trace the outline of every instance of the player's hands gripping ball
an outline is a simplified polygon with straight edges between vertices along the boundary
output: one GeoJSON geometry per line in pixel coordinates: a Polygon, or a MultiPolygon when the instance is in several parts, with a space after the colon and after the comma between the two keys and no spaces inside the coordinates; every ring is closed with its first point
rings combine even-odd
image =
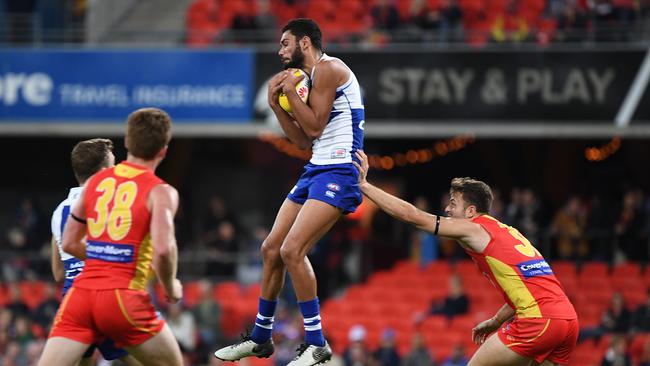
{"type": "Polygon", "coordinates": [[[288,69],[289,73],[283,82],[284,86],[278,97],[278,102],[281,108],[288,113],[292,113],[292,109],[285,91],[289,92],[290,85],[294,85],[297,94],[304,103],[307,103],[308,98],[311,85],[309,76],[303,71],[299,69],[288,69]]]}

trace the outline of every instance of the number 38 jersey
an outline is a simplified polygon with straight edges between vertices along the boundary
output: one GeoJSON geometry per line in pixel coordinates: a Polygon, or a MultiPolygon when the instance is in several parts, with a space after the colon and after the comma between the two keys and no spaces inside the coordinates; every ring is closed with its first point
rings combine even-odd
{"type": "Polygon", "coordinates": [[[550,266],[530,242],[514,228],[506,225],[487,215],[483,215],[471,220],[482,226],[489,234],[491,239],[483,253],[478,253],[466,250],[483,273],[501,293],[505,300],[516,312],[517,317],[524,318],[577,319],[576,313],[559,282],[554,275],[550,266]]]}
{"type": "Polygon", "coordinates": [[[149,169],[126,162],[122,162],[113,168],[105,169],[93,176],[87,183],[85,193],[85,211],[87,219],[87,231],[86,264],[83,272],[75,279],[74,286],[87,289],[121,289],[144,290],[152,270],[153,249],[150,232],[151,214],[147,206],[148,195],[152,188],[164,182],[149,169]]]}

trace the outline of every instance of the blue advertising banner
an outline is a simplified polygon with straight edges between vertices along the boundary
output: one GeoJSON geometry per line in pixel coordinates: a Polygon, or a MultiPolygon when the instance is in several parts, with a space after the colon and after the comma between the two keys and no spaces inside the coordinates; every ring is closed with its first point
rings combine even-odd
{"type": "Polygon", "coordinates": [[[254,53],[246,50],[209,52],[169,50],[153,51],[119,50],[28,50],[6,49],[0,51],[0,122],[27,120],[44,122],[124,120],[129,113],[138,108],[151,106],[165,109],[175,121],[208,121],[249,122],[252,117],[253,83],[254,77],[254,53]]]}

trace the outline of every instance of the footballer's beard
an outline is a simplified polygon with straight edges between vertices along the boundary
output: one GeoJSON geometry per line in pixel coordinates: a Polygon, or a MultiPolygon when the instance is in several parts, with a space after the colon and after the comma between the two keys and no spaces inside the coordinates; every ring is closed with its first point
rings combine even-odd
{"type": "Polygon", "coordinates": [[[305,56],[303,52],[298,48],[296,48],[292,54],[290,59],[289,62],[285,63],[284,66],[285,70],[291,68],[302,69],[304,65],[305,56]]]}

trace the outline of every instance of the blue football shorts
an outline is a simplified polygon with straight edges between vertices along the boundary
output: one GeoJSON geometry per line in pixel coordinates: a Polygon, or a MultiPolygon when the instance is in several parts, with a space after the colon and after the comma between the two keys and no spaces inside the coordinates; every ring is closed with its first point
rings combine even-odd
{"type": "Polygon", "coordinates": [[[361,203],[363,197],[358,184],[359,173],[356,168],[352,163],[335,164],[327,165],[315,165],[309,162],[304,168],[303,172],[298,181],[289,193],[287,198],[299,204],[304,204],[307,199],[315,199],[329,204],[342,210],[344,214],[353,213],[361,203]]]}

